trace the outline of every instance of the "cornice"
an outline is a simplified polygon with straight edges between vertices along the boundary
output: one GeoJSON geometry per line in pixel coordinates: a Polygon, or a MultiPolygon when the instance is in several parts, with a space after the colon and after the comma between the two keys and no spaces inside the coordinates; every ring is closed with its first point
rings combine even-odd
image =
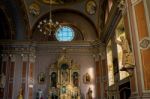
{"type": "Polygon", "coordinates": [[[24,41],[4,41],[2,42],[1,40],[0,45],[1,48],[3,53],[15,53],[13,54],[17,53],[22,54],[33,53],[31,54],[36,53],[44,53],[42,54],[51,53],[49,54],[57,53],[61,53],[63,52],[62,49],[66,48],[68,52],[71,53],[76,53],[76,54],[80,53],[84,54],[88,55],[86,54],[95,55],[100,55],[101,52],[104,52],[105,48],[105,44],[104,44],[99,41],[93,41],[95,42],[89,41],[83,41],[67,42],[56,42],[58,41],[50,42],[40,42],[24,41]]]}

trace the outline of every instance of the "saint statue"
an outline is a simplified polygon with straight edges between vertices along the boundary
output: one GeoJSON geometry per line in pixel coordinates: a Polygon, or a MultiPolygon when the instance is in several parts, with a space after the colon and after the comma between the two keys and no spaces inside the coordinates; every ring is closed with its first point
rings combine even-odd
{"type": "Polygon", "coordinates": [[[56,86],[57,84],[57,75],[54,71],[51,75],[51,87],[58,87],[56,86]]]}
{"type": "Polygon", "coordinates": [[[6,81],[6,77],[3,72],[0,76],[0,88],[4,88],[5,86],[6,81]]]}
{"type": "Polygon", "coordinates": [[[69,79],[68,78],[68,71],[69,70],[66,69],[62,70],[62,83],[67,83],[69,79]]]}
{"type": "Polygon", "coordinates": [[[91,88],[89,88],[87,94],[87,98],[85,99],[92,99],[92,92],[91,88]]]}
{"type": "Polygon", "coordinates": [[[122,62],[123,68],[121,69],[126,68],[133,68],[134,64],[133,54],[130,49],[127,39],[123,36],[120,37],[121,41],[117,40],[116,41],[117,44],[121,46],[122,50],[123,53],[121,54],[123,55],[122,58],[122,62]]]}
{"type": "Polygon", "coordinates": [[[76,72],[74,72],[73,75],[73,82],[74,86],[76,86],[77,88],[78,84],[79,78],[78,80],[79,76],[78,78],[79,74],[76,72]]]}
{"type": "Polygon", "coordinates": [[[23,99],[23,89],[21,87],[19,91],[18,99],[23,99]]]}
{"type": "Polygon", "coordinates": [[[40,89],[39,88],[36,96],[36,99],[43,99],[43,91],[40,89]]]}

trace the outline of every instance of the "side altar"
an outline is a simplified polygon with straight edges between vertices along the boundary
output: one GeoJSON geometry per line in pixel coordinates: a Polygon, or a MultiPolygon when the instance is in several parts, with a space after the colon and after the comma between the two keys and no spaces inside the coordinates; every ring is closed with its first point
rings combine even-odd
{"type": "Polygon", "coordinates": [[[48,95],[49,93],[48,99],[80,99],[80,81],[78,80],[80,80],[79,76],[80,77],[79,73],[80,69],[79,65],[75,64],[74,64],[73,60],[72,60],[66,56],[64,55],[62,55],[62,56],[58,58],[58,59],[55,63],[50,65],[49,68],[49,82],[48,95]]]}

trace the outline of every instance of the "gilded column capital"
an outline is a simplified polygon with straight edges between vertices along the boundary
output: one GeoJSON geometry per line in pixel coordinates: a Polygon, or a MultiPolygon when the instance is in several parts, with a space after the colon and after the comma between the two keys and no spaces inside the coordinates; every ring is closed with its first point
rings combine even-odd
{"type": "Polygon", "coordinates": [[[98,58],[105,56],[105,47],[106,49],[104,42],[103,44],[100,40],[96,40],[91,43],[91,44],[93,48],[92,51],[94,60],[96,61],[100,59],[98,58]]]}
{"type": "Polygon", "coordinates": [[[126,4],[125,0],[118,0],[118,6],[117,6],[119,10],[119,12],[120,10],[123,16],[126,12],[126,4]]]}

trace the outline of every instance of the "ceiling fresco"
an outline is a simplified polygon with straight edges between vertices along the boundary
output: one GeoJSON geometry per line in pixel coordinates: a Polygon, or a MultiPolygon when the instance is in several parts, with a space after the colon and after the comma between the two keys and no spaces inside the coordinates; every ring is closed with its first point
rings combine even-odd
{"type": "MultiPolygon", "coordinates": [[[[49,4],[51,4],[54,6],[51,6],[52,16],[55,16],[55,13],[63,13],[57,20],[61,21],[59,22],[65,22],[63,21],[70,23],[72,22],[71,18],[79,20],[74,15],[72,16],[65,16],[68,14],[73,12],[74,13],[75,11],[75,15],[78,15],[82,17],[93,26],[96,28],[96,26],[98,23],[99,22],[97,18],[99,14],[99,0],[50,0],[52,1],[46,0],[7,0],[0,0],[0,4],[2,1],[2,3],[8,11],[6,11],[10,13],[10,15],[14,21],[15,32],[17,32],[18,37],[21,38],[20,35],[22,36],[23,37],[22,35],[26,35],[25,33],[26,33],[30,36],[32,32],[32,29],[33,31],[35,26],[36,28],[36,23],[38,23],[38,21],[44,17],[50,12],[50,8],[49,4]],[[25,34],[21,34],[20,33],[20,31],[23,33],[25,34]],[[65,20],[66,17],[68,17],[69,18],[65,20]],[[66,12],[67,11],[69,12],[66,12]]],[[[82,27],[80,23],[78,26],[78,27],[82,27]]],[[[55,17],[52,19],[55,20],[55,17]]],[[[82,21],[81,19],[80,22],[82,21]]],[[[72,24],[74,24],[73,22],[72,24]]]]}
{"type": "Polygon", "coordinates": [[[51,4],[56,5],[67,4],[79,2],[86,1],[84,0],[36,0],[46,4],[51,4]]]}

